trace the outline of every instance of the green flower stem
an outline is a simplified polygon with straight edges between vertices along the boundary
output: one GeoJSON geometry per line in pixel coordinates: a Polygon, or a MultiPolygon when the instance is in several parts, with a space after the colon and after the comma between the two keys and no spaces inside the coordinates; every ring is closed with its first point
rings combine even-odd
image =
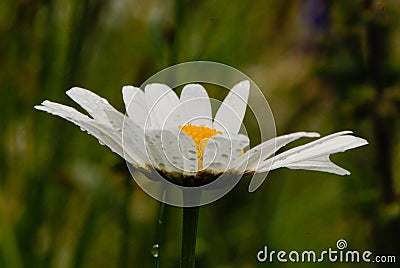
{"type": "Polygon", "coordinates": [[[181,264],[181,268],[195,268],[195,251],[196,245],[197,231],[199,212],[199,207],[183,207],[183,224],[182,239],[181,264]]]}
{"type": "Polygon", "coordinates": [[[161,202],[160,205],[160,209],[159,216],[157,224],[156,245],[158,246],[157,255],[158,256],[154,256],[155,258],[155,266],[156,268],[160,268],[161,262],[161,255],[163,248],[164,230],[165,210],[165,206],[166,206],[164,202],[161,202]]]}

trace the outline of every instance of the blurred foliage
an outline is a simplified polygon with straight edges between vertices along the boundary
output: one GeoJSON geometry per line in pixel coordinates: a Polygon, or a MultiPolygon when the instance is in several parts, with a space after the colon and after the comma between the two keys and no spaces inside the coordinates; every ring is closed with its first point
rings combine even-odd
{"type": "MultiPolygon", "coordinates": [[[[201,209],[197,251],[197,267],[258,267],[256,253],[266,245],[271,249],[322,250],[335,246],[337,239],[346,239],[351,249],[370,250],[377,254],[396,254],[399,262],[400,212],[399,192],[400,176],[398,165],[400,158],[399,124],[400,90],[400,30],[399,25],[400,8],[395,0],[324,1],[320,0],[286,1],[213,1],[43,0],[1,0],[0,5],[0,78],[1,131],[0,164],[0,267],[151,267],[155,262],[149,251],[156,239],[159,204],[143,192],[130,177],[123,160],[111,153],[94,139],[63,120],[35,111],[32,107],[46,99],[77,106],[63,94],[68,88],[78,85],[92,90],[108,99],[114,106],[123,111],[120,88],[125,84],[139,85],[156,72],[175,63],[194,60],[209,60],[222,62],[243,71],[258,84],[269,101],[275,116],[278,135],[300,130],[318,131],[324,134],[349,128],[370,142],[369,146],[334,156],[334,160],[352,172],[351,176],[344,178],[323,173],[285,170],[273,171],[259,190],[251,194],[247,192],[249,178],[245,178],[229,194],[218,201],[201,209]]],[[[178,267],[180,250],[181,209],[167,206],[161,261],[162,267],[178,267]]],[[[324,267],[349,267],[354,264],[324,263],[324,267]]],[[[275,267],[281,264],[273,263],[266,266],[275,267]]],[[[317,267],[310,263],[301,267],[317,267]]]]}

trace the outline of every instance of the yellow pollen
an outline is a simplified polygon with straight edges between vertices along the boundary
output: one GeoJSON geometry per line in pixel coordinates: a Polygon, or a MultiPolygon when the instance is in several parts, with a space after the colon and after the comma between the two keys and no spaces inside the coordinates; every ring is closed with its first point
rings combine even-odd
{"type": "Polygon", "coordinates": [[[218,134],[222,134],[222,132],[218,131],[215,129],[211,129],[203,125],[199,126],[196,126],[189,123],[188,125],[183,126],[179,126],[180,129],[192,138],[195,143],[197,151],[199,162],[199,169],[203,168],[202,167],[202,157],[208,141],[208,139],[218,134]]]}

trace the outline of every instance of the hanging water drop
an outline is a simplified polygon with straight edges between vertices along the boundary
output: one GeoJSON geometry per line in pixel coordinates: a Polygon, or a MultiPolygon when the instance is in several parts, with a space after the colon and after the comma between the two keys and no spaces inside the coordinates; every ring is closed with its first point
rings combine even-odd
{"type": "Polygon", "coordinates": [[[159,256],[159,246],[158,244],[154,244],[151,249],[151,253],[154,258],[158,258],[159,256]]]}
{"type": "Polygon", "coordinates": [[[99,144],[103,146],[105,145],[105,143],[99,140],[98,139],[99,144]]]}

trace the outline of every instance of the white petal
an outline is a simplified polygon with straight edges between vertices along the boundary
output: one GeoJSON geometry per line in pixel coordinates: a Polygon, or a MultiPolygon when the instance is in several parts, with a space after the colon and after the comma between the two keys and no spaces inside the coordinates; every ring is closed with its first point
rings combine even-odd
{"type": "Polygon", "coordinates": [[[350,172],[333,163],[329,158],[329,155],[325,155],[313,159],[296,162],[292,164],[286,165],[285,167],[292,169],[314,170],[315,171],[327,172],[336,174],[341,175],[348,175],[351,173],[350,172]]]}
{"type": "Polygon", "coordinates": [[[188,174],[195,174],[197,171],[197,151],[194,142],[185,134],[179,135],[179,140],[175,131],[164,130],[160,130],[146,130],[146,146],[151,162],[156,168],[170,172],[176,172],[188,174]]]}
{"type": "Polygon", "coordinates": [[[129,162],[135,165],[139,165],[136,161],[131,155],[127,154],[124,155],[120,139],[119,133],[105,124],[98,122],[79,112],[72,107],[66,106],[61,104],[48,101],[44,101],[41,106],[35,106],[36,109],[44,111],[61,117],[79,126],[83,130],[95,137],[103,144],[110,148],[111,150],[127,160],[129,162]]]}
{"type": "Polygon", "coordinates": [[[109,104],[107,100],[103,98],[88,90],[78,87],[74,87],[67,91],[66,94],[83,108],[96,120],[105,124],[109,124],[108,119],[104,111],[106,108],[115,110],[115,108],[109,104]]]}
{"type": "MultiPolygon", "coordinates": [[[[319,166],[320,170],[325,169],[329,172],[339,174],[337,169],[333,169],[331,164],[327,164],[329,159],[329,155],[339,152],[343,152],[347,150],[368,144],[368,142],[364,139],[346,134],[353,133],[350,131],[345,131],[341,132],[335,133],[317,140],[304,145],[293,148],[265,161],[258,171],[268,168],[273,160],[271,170],[282,167],[291,167],[293,168],[303,166],[304,169],[316,170],[316,166],[319,166]],[[309,165],[309,161],[313,161],[313,165],[309,165]],[[336,170],[338,172],[332,172],[336,170]]],[[[343,176],[347,172],[340,172],[343,176]]]]}
{"type": "Polygon", "coordinates": [[[34,108],[40,110],[45,111],[54,115],[56,115],[74,123],[77,120],[85,121],[89,121],[94,120],[89,117],[79,112],[75,109],[71,107],[58,103],[53,102],[46,100],[39,105],[34,106],[34,108]]]}
{"type": "Polygon", "coordinates": [[[148,107],[152,124],[159,128],[178,129],[178,126],[185,124],[186,118],[185,114],[180,105],[179,99],[175,93],[171,88],[163,84],[156,84],[150,84],[145,87],[145,94],[147,106],[148,107]]]}
{"type": "MultiPolygon", "coordinates": [[[[131,86],[124,86],[122,90],[123,94],[123,98],[128,116],[136,123],[142,126],[145,126],[146,121],[148,117],[148,111],[144,92],[139,88],[131,86]]],[[[146,125],[149,127],[151,125],[146,125]]],[[[149,122],[150,124],[150,119],[149,122]]]]}
{"type": "Polygon", "coordinates": [[[181,154],[183,158],[184,173],[188,175],[194,175],[197,173],[198,169],[198,159],[196,146],[192,138],[182,131],[180,131],[178,137],[179,141],[178,146],[180,149],[181,154]]]}
{"type": "Polygon", "coordinates": [[[303,137],[319,137],[320,135],[314,132],[298,132],[273,138],[262,143],[254,147],[248,151],[238,159],[237,165],[242,165],[245,161],[249,161],[248,162],[246,170],[253,171],[258,169],[259,164],[263,162],[264,160],[272,155],[281,148],[291,142],[303,137]]]}
{"type": "Polygon", "coordinates": [[[144,129],[140,125],[135,123],[128,117],[126,117],[121,113],[115,110],[104,109],[108,118],[114,129],[120,133],[120,140],[123,147],[124,152],[132,156],[141,166],[145,166],[151,163],[147,159],[146,155],[144,133],[144,129]]]}
{"type": "Polygon", "coordinates": [[[119,131],[123,130],[122,129],[125,116],[120,112],[114,109],[111,109],[108,108],[104,109],[104,111],[105,115],[106,114],[108,122],[110,123],[113,128],[119,131]]]}
{"type": "Polygon", "coordinates": [[[249,95],[250,84],[248,80],[245,80],[235,85],[228,94],[219,108],[216,114],[214,121],[213,127],[219,131],[235,134],[239,132],[244,116],[246,110],[248,97],[249,95]]]}
{"type": "Polygon", "coordinates": [[[207,145],[204,151],[203,162],[203,169],[211,170],[217,172],[223,172],[234,167],[235,160],[239,157],[240,153],[248,146],[249,140],[247,136],[240,134],[235,135],[216,135],[212,137],[207,141],[207,145]]]}
{"type": "Polygon", "coordinates": [[[204,87],[198,84],[189,84],[184,87],[180,96],[180,101],[183,109],[186,114],[188,120],[190,124],[201,126],[199,125],[203,125],[209,128],[212,128],[212,114],[210,101],[207,92],[204,87]]]}
{"type": "MultiPolygon", "coordinates": [[[[165,169],[169,168],[169,163],[166,159],[164,155],[162,150],[161,137],[161,130],[158,130],[148,129],[146,130],[145,131],[145,138],[146,156],[153,167],[161,169],[165,169]]],[[[173,168],[172,166],[171,169],[173,168]]]]}

